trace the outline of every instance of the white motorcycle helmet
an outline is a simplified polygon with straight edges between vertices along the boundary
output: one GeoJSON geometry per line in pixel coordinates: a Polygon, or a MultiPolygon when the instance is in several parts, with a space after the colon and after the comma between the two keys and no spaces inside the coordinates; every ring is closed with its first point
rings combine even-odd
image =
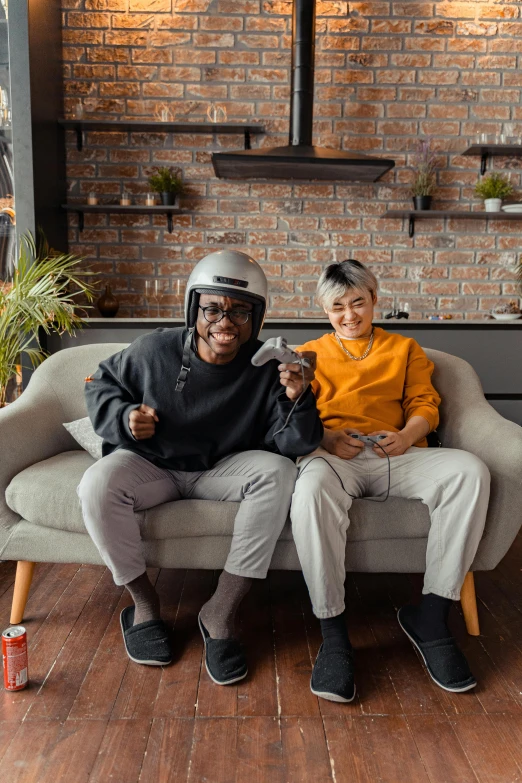
{"type": "Polygon", "coordinates": [[[194,327],[197,318],[200,294],[213,293],[245,300],[253,305],[252,324],[252,339],[257,339],[261,330],[266,313],[268,288],[267,279],[260,265],[252,258],[245,253],[233,250],[219,250],[204,257],[194,268],[188,280],[185,298],[185,318],[187,327],[194,327]]]}

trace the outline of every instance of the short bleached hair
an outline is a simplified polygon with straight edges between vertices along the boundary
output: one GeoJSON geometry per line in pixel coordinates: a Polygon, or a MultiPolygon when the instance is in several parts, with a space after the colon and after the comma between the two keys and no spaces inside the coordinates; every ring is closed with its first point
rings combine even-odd
{"type": "Polygon", "coordinates": [[[317,284],[316,301],[327,311],[331,309],[335,301],[343,297],[348,290],[354,289],[362,291],[369,291],[374,299],[376,295],[378,282],[374,274],[362,263],[352,258],[338,263],[331,263],[322,273],[317,284]]]}

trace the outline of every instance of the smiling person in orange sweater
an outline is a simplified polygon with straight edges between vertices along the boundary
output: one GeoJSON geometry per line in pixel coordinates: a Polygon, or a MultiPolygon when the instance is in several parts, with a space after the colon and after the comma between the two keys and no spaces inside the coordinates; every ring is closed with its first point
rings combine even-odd
{"type": "Polygon", "coordinates": [[[475,456],[459,449],[428,449],[426,436],[438,426],[440,397],[430,381],[434,366],[415,340],[372,325],[378,282],[371,271],[355,259],[329,265],[318,280],[317,297],[335,330],[299,348],[317,353],[316,376],[312,386],[325,430],[321,446],[311,454],[298,460],[299,472],[291,508],[293,534],[315,614],[320,620],[323,639],[313,670],[311,688],[315,695],[341,703],[353,700],[355,693],[352,653],[344,613],[345,548],[352,499],[367,496],[384,500],[389,495],[421,500],[428,506],[431,522],[426,551],[426,568],[421,605],[401,607],[398,614],[399,624],[422,655],[431,678],[443,689],[460,693],[476,686],[476,682],[446,623],[451,602],[459,600],[464,578],[473,560],[483,532],[489,497],[490,476],[487,467],[475,456]],[[364,443],[352,435],[371,436],[374,445],[364,443]]]}

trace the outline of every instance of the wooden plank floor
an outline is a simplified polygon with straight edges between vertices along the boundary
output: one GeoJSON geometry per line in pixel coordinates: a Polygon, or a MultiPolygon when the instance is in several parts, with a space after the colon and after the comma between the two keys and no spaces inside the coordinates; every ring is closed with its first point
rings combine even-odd
{"type": "MultiPolygon", "coordinates": [[[[240,625],[249,660],[250,676],[240,684],[222,689],[211,682],[202,664],[202,645],[196,621],[198,609],[212,592],[217,574],[201,571],[149,571],[162,598],[165,619],[172,628],[176,661],[166,668],[133,665],[123,653],[118,614],[129,601],[126,592],[116,586],[102,567],[38,564],[26,614],[31,685],[21,693],[0,692],[0,778],[3,783],[183,783],[513,783],[522,780],[522,535],[496,571],[476,575],[482,637],[468,637],[459,610],[453,613],[452,626],[479,680],[479,688],[461,695],[446,693],[432,683],[396,622],[396,607],[420,595],[421,577],[359,574],[347,578],[348,619],[356,656],[358,694],[353,704],[341,705],[316,699],[309,690],[311,668],[320,643],[319,627],[311,611],[302,575],[291,572],[271,572],[268,581],[256,584],[241,608],[240,625]]],[[[2,627],[7,626],[15,567],[10,563],[0,563],[0,613],[2,627]]]]}

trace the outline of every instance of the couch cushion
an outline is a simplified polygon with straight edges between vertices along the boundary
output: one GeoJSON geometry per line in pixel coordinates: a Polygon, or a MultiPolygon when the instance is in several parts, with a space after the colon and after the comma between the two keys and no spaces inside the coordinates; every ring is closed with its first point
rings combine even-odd
{"type": "MultiPolygon", "coordinates": [[[[86,469],[95,462],[85,451],[71,451],[60,454],[29,467],[13,478],[6,491],[6,500],[9,507],[29,522],[72,532],[86,532],[76,489],[86,469]]],[[[144,512],[139,512],[143,539],[153,539],[231,535],[238,503],[197,500],[180,500],[163,504],[144,512]]],[[[399,538],[426,538],[429,527],[429,514],[426,506],[419,501],[390,498],[384,503],[376,503],[366,499],[355,500],[350,514],[351,522],[347,540],[358,541],[399,538]]],[[[288,522],[282,534],[283,539],[292,539],[288,522]]]]}

